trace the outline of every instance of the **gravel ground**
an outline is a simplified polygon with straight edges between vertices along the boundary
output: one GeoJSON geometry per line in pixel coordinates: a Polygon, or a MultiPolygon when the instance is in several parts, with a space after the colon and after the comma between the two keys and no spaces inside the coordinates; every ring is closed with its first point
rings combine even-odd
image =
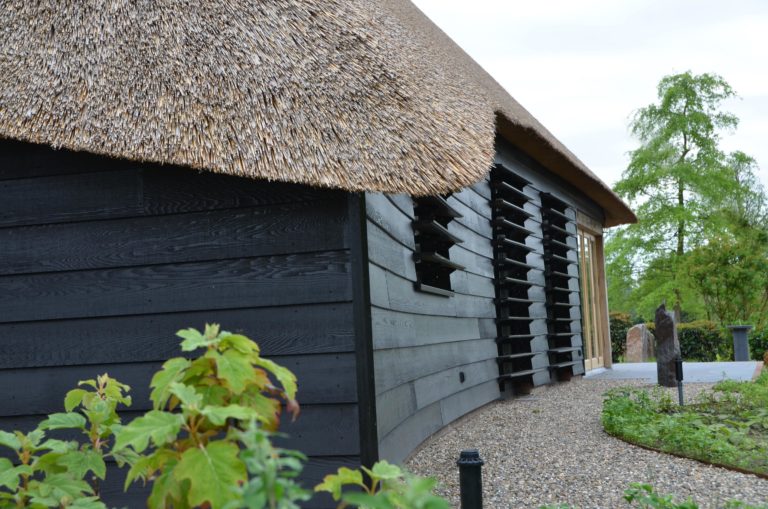
{"type": "MultiPolygon", "coordinates": [[[[752,504],[768,504],[768,480],[646,450],[627,444],[604,433],[600,421],[602,394],[610,388],[625,385],[648,385],[641,381],[577,380],[568,383],[538,388],[529,396],[493,403],[459,420],[428,440],[406,464],[415,473],[437,477],[440,483],[439,492],[458,507],[458,470],[455,463],[461,449],[478,448],[483,459],[484,505],[485,509],[536,508],[543,504],[566,503],[582,509],[628,507],[621,497],[630,482],[649,482],[662,493],[675,493],[680,501],[693,496],[702,509],[722,507],[725,501],[736,498],[752,504]]],[[[685,386],[687,398],[709,385],[690,384],[685,386]]]]}

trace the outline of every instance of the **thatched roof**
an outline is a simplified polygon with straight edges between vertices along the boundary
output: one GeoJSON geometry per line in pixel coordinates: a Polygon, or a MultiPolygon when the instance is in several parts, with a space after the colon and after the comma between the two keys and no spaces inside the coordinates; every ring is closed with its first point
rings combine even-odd
{"type": "Polygon", "coordinates": [[[130,1],[122,0],[14,0],[0,4],[0,136],[131,159],[183,165],[222,173],[354,190],[435,194],[464,187],[483,178],[491,164],[497,119],[499,132],[554,172],[580,188],[605,209],[608,225],[634,220],[631,211],[572,154],[407,0],[209,0],[191,3],[179,0],[130,1]]]}

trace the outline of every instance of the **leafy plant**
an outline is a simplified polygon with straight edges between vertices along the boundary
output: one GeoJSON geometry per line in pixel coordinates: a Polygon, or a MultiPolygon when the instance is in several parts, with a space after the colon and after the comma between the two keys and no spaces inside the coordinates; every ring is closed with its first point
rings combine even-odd
{"type": "Polygon", "coordinates": [[[169,359],[152,379],[150,398],[155,408],[124,426],[115,429],[116,440],[112,450],[125,454],[131,466],[125,482],[126,487],[138,479],[152,482],[152,490],[148,502],[149,509],[169,507],[181,508],[207,505],[213,509],[222,508],[240,499],[238,487],[248,480],[246,459],[241,456],[242,430],[253,428],[251,422],[255,421],[266,430],[277,430],[283,402],[296,417],[299,407],[295,400],[296,378],[290,371],[259,355],[259,346],[247,337],[220,330],[219,325],[207,325],[203,333],[191,328],[179,331],[182,352],[205,351],[193,360],[181,357],[169,359]],[[270,376],[280,383],[274,385],[270,376]]]}
{"type": "MultiPolygon", "coordinates": [[[[650,484],[640,483],[631,483],[629,488],[624,491],[624,499],[629,506],[636,507],[643,509],[697,509],[700,507],[691,498],[681,503],[674,502],[674,495],[664,495],[656,492],[650,484]]],[[[768,506],[763,505],[759,506],[750,505],[737,500],[727,501],[724,507],[726,509],[766,509],[768,506]]],[[[540,509],[576,509],[571,506],[564,504],[559,505],[550,505],[540,506],[540,509]]]]}
{"type": "Polygon", "coordinates": [[[238,499],[227,505],[228,509],[246,508],[251,509],[299,509],[297,503],[311,499],[311,493],[301,488],[296,481],[302,470],[306,458],[301,452],[276,448],[271,441],[272,435],[253,423],[243,431],[236,432],[238,439],[245,446],[239,456],[245,464],[249,475],[249,481],[237,489],[238,499]]]}
{"type": "MultiPolygon", "coordinates": [[[[114,459],[120,467],[129,465],[124,488],[139,480],[153,485],[147,504],[150,509],[202,507],[208,509],[296,509],[312,495],[296,482],[306,458],[302,453],[275,447],[272,442],[284,406],[295,418],[299,412],[296,377],[289,370],[261,357],[258,345],[247,337],[220,330],[219,325],[206,325],[204,332],[189,328],[178,332],[183,352],[203,351],[197,358],[176,357],[166,361],[150,382],[153,408],[124,426],[117,412],[118,405],[130,406],[129,387],[105,375],[81,382],[64,397],[65,412],[50,415],[29,433],[0,431],[0,446],[14,450],[19,462],[0,457],[0,508],[107,509],[99,497],[99,482],[106,477],[106,457],[114,459]],[[77,430],[87,438],[82,442],[47,437],[48,431],[77,430]]],[[[356,471],[343,468],[316,487],[316,491],[330,491],[336,500],[343,500],[341,507],[352,504],[371,509],[448,509],[448,502],[432,494],[436,481],[410,475],[385,461],[356,471]],[[344,491],[348,487],[363,488],[363,492],[344,491]],[[370,484],[363,483],[363,472],[367,474],[370,484]]]]}
{"type": "Polygon", "coordinates": [[[631,504],[636,502],[639,507],[645,509],[698,509],[698,505],[690,499],[680,504],[674,502],[672,495],[662,495],[657,493],[650,484],[632,483],[629,489],[625,491],[624,499],[631,504]]]}
{"type": "Polygon", "coordinates": [[[330,474],[325,477],[322,483],[315,487],[315,491],[329,492],[335,501],[340,501],[339,509],[354,506],[364,509],[449,509],[448,502],[432,493],[436,483],[434,479],[415,476],[403,471],[397,466],[384,461],[379,461],[370,469],[363,467],[356,471],[342,466],[336,474],[330,474]],[[364,473],[368,476],[368,483],[364,482],[364,473]],[[357,491],[349,491],[350,488],[357,491]]]}
{"type": "Polygon", "coordinates": [[[624,355],[626,350],[626,338],[628,331],[633,325],[629,313],[611,312],[609,316],[611,347],[613,362],[620,362],[624,355]]]}
{"type": "MultiPolygon", "coordinates": [[[[104,480],[106,473],[105,457],[110,455],[108,450],[114,430],[121,422],[116,410],[119,404],[129,406],[132,399],[124,394],[131,389],[105,374],[93,379],[79,382],[79,387],[68,392],[64,402],[65,412],[51,414],[29,433],[0,431],[0,445],[14,450],[18,459],[18,465],[5,458],[0,459],[0,491],[0,508],[20,507],[101,509],[106,507],[99,499],[99,480],[104,480]],[[88,438],[82,443],[72,440],[67,441],[46,437],[46,433],[58,430],[78,430],[88,438]]],[[[117,461],[125,461],[127,456],[112,453],[117,461]]]]}
{"type": "Polygon", "coordinates": [[[618,388],[606,393],[602,415],[603,428],[610,434],[632,443],[722,466],[728,466],[763,474],[768,473],[768,374],[764,374],[754,382],[725,381],[718,384],[711,391],[703,393],[693,404],[681,408],[673,403],[669,392],[659,389],[652,392],[636,388],[618,388]]]}

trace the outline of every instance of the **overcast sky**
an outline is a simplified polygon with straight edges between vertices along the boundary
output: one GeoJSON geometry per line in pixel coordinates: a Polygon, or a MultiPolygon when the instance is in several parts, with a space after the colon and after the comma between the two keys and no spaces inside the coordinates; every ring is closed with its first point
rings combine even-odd
{"type": "Polygon", "coordinates": [[[634,110],[656,100],[656,83],[665,75],[690,70],[696,73],[713,72],[725,77],[741,98],[728,102],[726,108],[742,120],[735,135],[724,137],[723,146],[726,150],[742,150],[757,159],[763,183],[768,187],[768,0],[540,0],[536,2],[515,0],[413,0],[417,5],[491,74],[501,85],[606,182],[612,184],[619,178],[628,161],[627,152],[637,146],[627,131],[628,118],[634,110]]]}

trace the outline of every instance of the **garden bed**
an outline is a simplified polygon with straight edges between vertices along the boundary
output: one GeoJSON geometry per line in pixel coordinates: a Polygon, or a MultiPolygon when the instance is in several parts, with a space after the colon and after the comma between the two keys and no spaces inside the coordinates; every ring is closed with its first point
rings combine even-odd
{"type": "Polygon", "coordinates": [[[651,390],[629,387],[621,387],[607,391],[602,413],[602,422],[606,432],[621,439],[636,445],[768,478],[768,370],[753,382],[724,381],[699,394],[692,404],[681,407],[674,401],[670,392],[660,388],[651,390]]]}

